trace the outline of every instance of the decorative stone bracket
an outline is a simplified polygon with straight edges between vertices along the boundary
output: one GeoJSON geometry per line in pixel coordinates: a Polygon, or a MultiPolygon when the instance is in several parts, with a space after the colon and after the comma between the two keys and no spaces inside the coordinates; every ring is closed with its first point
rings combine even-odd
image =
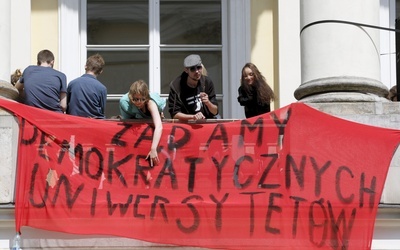
{"type": "Polygon", "coordinates": [[[10,83],[6,81],[2,80],[0,80],[0,97],[9,98],[7,99],[17,100],[19,96],[19,91],[10,83]]]}

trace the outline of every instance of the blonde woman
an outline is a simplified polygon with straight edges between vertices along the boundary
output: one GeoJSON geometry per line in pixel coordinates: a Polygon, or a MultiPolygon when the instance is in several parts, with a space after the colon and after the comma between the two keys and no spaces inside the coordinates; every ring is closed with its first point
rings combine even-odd
{"type": "Polygon", "coordinates": [[[124,95],[120,100],[120,112],[123,119],[152,119],[155,127],[150,151],[145,159],[149,159],[151,166],[159,164],[159,160],[158,156],[157,149],[162,133],[163,126],[162,125],[161,114],[166,102],[164,98],[163,100],[157,93],[149,93],[149,88],[145,81],[139,80],[133,83],[130,88],[129,92],[124,95]]]}

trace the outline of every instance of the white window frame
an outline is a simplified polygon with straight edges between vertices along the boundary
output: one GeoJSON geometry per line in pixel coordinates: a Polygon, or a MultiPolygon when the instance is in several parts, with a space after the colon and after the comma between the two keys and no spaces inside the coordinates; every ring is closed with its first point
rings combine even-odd
{"type": "Polygon", "coordinates": [[[86,19],[82,18],[81,9],[86,8],[86,1],[74,0],[59,0],[59,54],[59,69],[66,74],[68,81],[80,76],[84,73],[84,65],[86,61],[86,48],[82,45],[86,43],[86,19]],[[85,53],[82,53],[82,48],[85,48],[85,53]]]}
{"type": "MultiPolygon", "coordinates": [[[[389,89],[396,84],[396,33],[391,31],[380,30],[380,41],[381,81],[385,86],[389,89]]],[[[380,26],[382,27],[394,29],[395,28],[396,10],[396,0],[380,0],[380,26]]]]}
{"type": "MultiPolygon", "coordinates": [[[[243,65],[250,60],[251,41],[250,40],[250,1],[246,0],[221,0],[222,14],[222,66],[223,70],[222,74],[223,80],[222,86],[223,94],[223,108],[224,118],[243,118],[243,110],[238,104],[237,99],[237,90],[240,84],[240,72],[243,65]]],[[[87,55],[86,26],[86,10],[86,0],[59,0],[59,26],[60,70],[64,72],[67,76],[69,81],[83,74],[87,55]]],[[[149,42],[153,44],[149,52],[149,80],[153,83],[151,91],[159,91],[161,74],[160,67],[160,42],[157,35],[150,32],[149,42]]],[[[159,24],[159,0],[153,0],[150,5],[150,31],[159,24]]],[[[109,95],[108,98],[113,99],[114,97],[109,95]]]]}

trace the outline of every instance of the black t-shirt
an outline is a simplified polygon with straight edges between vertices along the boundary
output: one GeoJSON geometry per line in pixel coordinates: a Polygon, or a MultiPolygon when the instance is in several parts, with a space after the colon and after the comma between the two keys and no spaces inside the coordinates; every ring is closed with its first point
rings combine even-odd
{"type": "Polygon", "coordinates": [[[198,87],[194,88],[190,87],[186,84],[182,84],[181,88],[182,88],[181,94],[180,97],[189,113],[191,114],[195,114],[202,111],[201,110],[203,104],[200,97],[200,91],[198,87]]]}
{"type": "Polygon", "coordinates": [[[217,117],[211,113],[208,108],[201,100],[199,96],[200,92],[204,92],[208,95],[209,101],[215,105],[218,105],[214,88],[214,84],[210,78],[206,76],[202,76],[198,82],[197,88],[192,88],[187,85],[187,81],[188,75],[185,71],[180,76],[175,79],[170,85],[170,91],[168,99],[168,109],[172,118],[179,112],[186,114],[195,114],[198,112],[202,112],[206,119],[214,119],[217,117]]]}

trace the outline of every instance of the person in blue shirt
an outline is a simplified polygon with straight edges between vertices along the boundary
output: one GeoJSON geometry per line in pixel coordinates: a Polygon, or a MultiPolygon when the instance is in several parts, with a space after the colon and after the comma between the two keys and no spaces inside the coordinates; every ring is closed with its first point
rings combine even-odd
{"type": "Polygon", "coordinates": [[[65,74],[52,68],[54,65],[54,54],[50,51],[45,49],[39,52],[37,56],[37,65],[30,65],[24,70],[22,76],[15,86],[24,98],[24,103],[31,106],[61,113],[65,112],[67,104],[66,98],[67,86],[67,79],[65,74]]]}
{"type": "Polygon", "coordinates": [[[105,111],[107,96],[107,89],[97,78],[103,71],[105,62],[102,56],[98,54],[96,54],[89,57],[86,62],[85,69],[85,74],[73,80],[68,84],[67,93],[67,114],[84,117],[101,119],[105,119],[105,111]]]}

